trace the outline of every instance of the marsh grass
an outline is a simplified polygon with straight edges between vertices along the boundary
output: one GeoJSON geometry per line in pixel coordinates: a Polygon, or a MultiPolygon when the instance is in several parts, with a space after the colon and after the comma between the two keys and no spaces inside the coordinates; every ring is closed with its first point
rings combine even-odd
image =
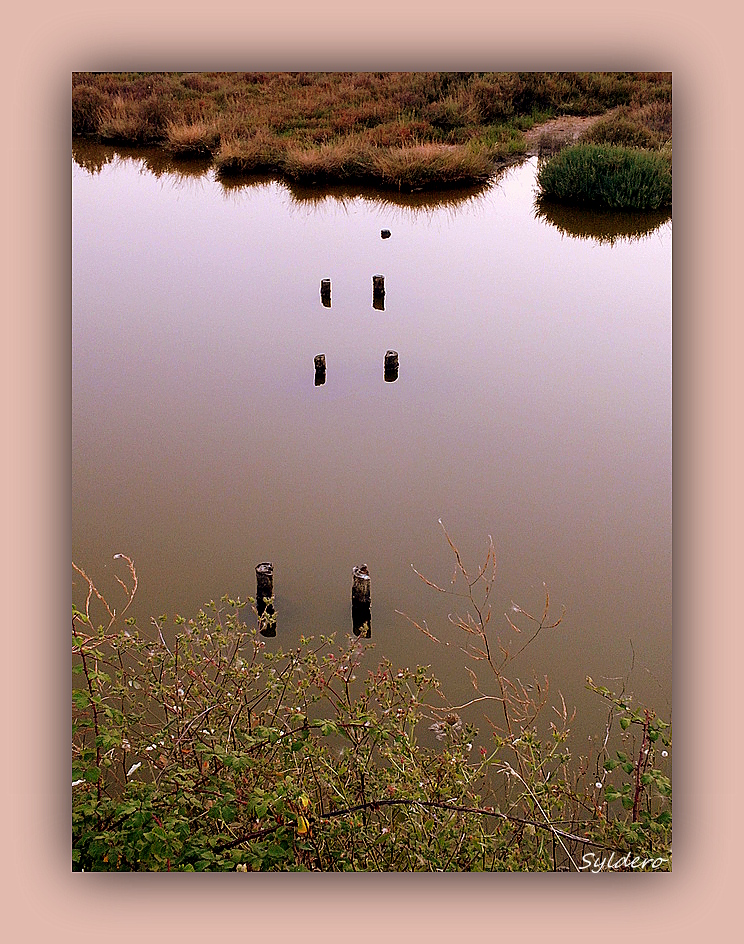
{"type": "Polygon", "coordinates": [[[267,171],[297,181],[369,180],[379,186],[410,190],[476,182],[524,151],[523,130],[556,114],[600,114],[611,108],[652,109],[671,100],[671,75],[664,73],[75,73],[72,78],[72,133],[110,142],[137,144],[156,143],[178,154],[211,155],[221,176],[267,171]]]}

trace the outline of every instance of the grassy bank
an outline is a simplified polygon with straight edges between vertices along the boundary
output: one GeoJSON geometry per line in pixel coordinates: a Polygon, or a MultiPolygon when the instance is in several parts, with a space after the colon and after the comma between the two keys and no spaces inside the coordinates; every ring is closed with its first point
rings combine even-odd
{"type": "Polygon", "coordinates": [[[573,756],[570,745],[571,714],[559,698],[549,700],[547,684],[523,685],[518,678],[520,653],[543,633],[559,631],[548,605],[535,616],[517,607],[497,636],[490,620],[489,596],[496,576],[492,544],[483,565],[469,575],[457,550],[458,580],[444,593],[457,593],[464,650],[472,658],[474,694],[465,705],[452,704],[430,671],[373,662],[364,638],[337,647],[332,636],[304,640],[288,652],[266,643],[253,603],[225,598],[189,620],[162,616],[144,631],[127,615],[138,583],[130,560],[119,582],[126,595],[119,608],[110,605],[85,573],[75,567],[80,608],[73,607],[72,654],[79,683],[73,693],[72,784],[73,869],[91,871],[669,871],[671,867],[671,784],[666,774],[671,729],[655,713],[586,680],[608,709],[607,726],[597,734],[593,756],[573,756]],[[487,718],[487,730],[476,730],[474,709],[487,718]]]}
{"type": "Polygon", "coordinates": [[[671,75],[664,73],[75,73],[72,78],[72,133],[118,144],[157,144],[174,154],[208,157],[222,176],[267,172],[300,183],[319,181],[372,183],[379,187],[409,190],[471,184],[487,179],[498,166],[524,153],[523,131],[556,114],[599,115],[616,108],[647,148],[660,114],[671,113],[671,75]]]}

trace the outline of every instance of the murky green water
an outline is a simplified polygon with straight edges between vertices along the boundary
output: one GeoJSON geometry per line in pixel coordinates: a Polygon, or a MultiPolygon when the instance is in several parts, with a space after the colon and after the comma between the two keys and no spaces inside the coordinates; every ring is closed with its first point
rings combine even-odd
{"type": "Polygon", "coordinates": [[[539,216],[534,208],[534,162],[512,169],[486,192],[443,199],[375,199],[369,194],[291,192],[276,181],[226,189],[201,167],[178,173],[153,155],[133,159],[101,148],[77,148],[73,168],[73,558],[115,596],[116,552],[132,556],[141,582],[136,608],[140,626],[159,613],[193,615],[206,600],[255,593],[255,565],[274,562],[280,642],[288,646],[303,633],[350,632],[352,566],[367,563],[372,581],[372,635],[377,651],[397,664],[431,663],[455,699],[472,694],[457,632],[446,618],[458,605],[424,586],[410,567],[448,583],[454,562],[437,520],[442,519],[466,562],[476,568],[492,534],[500,566],[492,598],[496,631],[513,602],[539,611],[547,583],[556,615],[565,604],[565,620],[527,652],[514,672],[545,674],[592,729],[604,708],[584,692],[584,676],[629,676],[628,688],[666,712],[671,691],[671,222],[647,217],[628,224],[586,215],[539,216]],[[399,354],[398,379],[385,381],[383,362],[387,349],[399,354]],[[384,311],[373,308],[372,277],[385,275],[384,311]],[[423,637],[397,610],[427,624],[442,645],[423,637]],[[314,356],[326,353],[325,383],[315,384],[314,356]],[[322,278],[332,281],[331,307],[320,302],[322,278]]]}

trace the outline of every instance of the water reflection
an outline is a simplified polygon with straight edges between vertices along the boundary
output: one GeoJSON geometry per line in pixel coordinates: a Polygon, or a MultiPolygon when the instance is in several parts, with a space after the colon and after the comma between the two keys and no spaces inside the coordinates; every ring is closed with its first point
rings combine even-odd
{"type": "MultiPolygon", "coordinates": [[[[488,182],[434,191],[401,192],[395,191],[381,191],[373,186],[358,184],[330,184],[310,186],[288,181],[282,181],[295,204],[309,207],[318,205],[329,201],[341,205],[361,199],[383,208],[402,208],[410,210],[431,211],[446,209],[456,209],[483,197],[510,167],[506,166],[497,170],[488,182]]],[[[214,168],[210,157],[177,157],[162,148],[148,148],[96,143],[83,138],[77,138],[72,141],[72,157],[79,166],[93,174],[99,173],[105,165],[117,159],[139,162],[157,177],[168,175],[178,178],[196,178],[207,174],[214,168]]],[[[276,176],[269,173],[257,173],[225,176],[215,173],[216,178],[225,192],[236,192],[276,181],[276,176]]],[[[383,239],[391,234],[385,229],[383,239]]]]}
{"type": "Polygon", "coordinates": [[[385,305],[385,292],[384,275],[375,275],[372,277],[373,289],[373,298],[372,305],[375,310],[380,310],[384,311],[385,305]]]}
{"type": "Polygon", "coordinates": [[[156,177],[170,176],[178,178],[197,178],[206,175],[212,166],[212,159],[203,157],[177,157],[160,148],[141,148],[100,144],[81,139],[74,139],[72,143],[72,156],[76,163],[92,174],[100,173],[103,167],[117,159],[122,160],[130,160],[139,163],[156,177]]]}
{"type": "Polygon", "coordinates": [[[530,608],[545,579],[555,599],[569,608],[565,633],[545,637],[523,655],[522,678],[549,669],[552,690],[592,712],[583,678],[625,672],[631,632],[638,676],[628,684],[638,698],[659,703],[655,677],[671,689],[669,324],[671,227],[662,227],[658,238],[605,245],[562,236],[554,221],[534,216],[535,167],[526,162],[503,177],[498,185],[454,203],[430,194],[329,199],[324,194],[298,208],[296,195],[279,183],[230,189],[210,172],[195,183],[182,171],[195,163],[151,158],[160,180],[143,171],[143,154],[98,145],[74,147],[72,549],[76,560],[97,574],[120,548],[135,558],[140,579],[136,615],[145,626],[154,612],[191,613],[227,591],[253,596],[255,562],[271,560],[280,574],[281,645],[296,645],[301,634],[368,632],[371,623],[357,607],[349,621],[349,570],[364,559],[374,574],[376,653],[398,665],[430,664],[452,697],[465,701],[473,691],[447,618],[449,604],[411,573],[411,562],[444,585],[453,571],[449,546],[439,540],[438,517],[453,523],[462,552],[476,556],[484,534],[493,534],[500,551],[500,584],[494,598],[494,635],[512,599],[530,608]],[[319,351],[331,362],[332,383],[312,387],[309,365],[319,351]],[[371,276],[384,271],[386,315],[370,312],[371,276]],[[410,629],[401,612],[437,628],[438,648],[410,629]],[[386,351],[403,351],[404,377],[379,369],[386,351]],[[319,301],[320,280],[333,277],[333,313],[319,301]],[[392,240],[380,238],[393,219],[392,240]]]}
{"type": "Polygon", "coordinates": [[[599,243],[612,245],[621,240],[634,241],[648,236],[672,219],[671,211],[667,210],[636,212],[605,210],[588,210],[577,207],[537,200],[535,204],[535,217],[557,227],[564,235],[593,240],[599,243]]]}

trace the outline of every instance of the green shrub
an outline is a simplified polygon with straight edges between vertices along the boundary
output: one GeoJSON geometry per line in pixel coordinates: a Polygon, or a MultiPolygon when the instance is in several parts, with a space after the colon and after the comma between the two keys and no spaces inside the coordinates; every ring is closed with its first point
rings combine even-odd
{"type": "Polygon", "coordinates": [[[599,144],[579,144],[562,150],[539,168],[537,180],[541,199],[563,203],[619,209],[659,209],[672,205],[672,177],[670,160],[665,156],[657,153],[599,144]]]}
{"type": "Polygon", "coordinates": [[[337,648],[332,637],[302,639],[299,647],[287,651],[267,649],[253,605],[226,598],[205,608],[193,619],[153,620],[154,633],[141,633],[128,613],[138,582],[130,559],[127,597],[120,611],[110,606],[82,569],[84,609],[72,608],[73,669],[79,682],[72,693],[72,858],[75,871],[497,871],[596,870],[599,856],[638,856],[658,864],[646,868],[671,869],[671,784],[658,763],[659,747],[670,744],[669,727],[651,712],[588,681],[591,688],[610,704],[610,719],[596,757],[573,762],[568,745],[569,717],[564,704],[549,728],[537,721],[548,695],[543,685],[526,687],[504,671],[541,632],[554,630],[561,621],[549,618],[547,594],[541,617],[517,607],[512,640],[491,638],[489,597],[496,572],[493,545],[477,575],[468,574],[453,544],[463,588],[450,588],[467,607],[456,623],[465,633],[466,651],[479,661],[480,678],[471,672],[476,695],[469,704],[492,703],[492,730],[483,738],[466,716],[469,706],[451,706],[427,668],[395,669],[386,661],[367,666],[369,645],[362,637],[337,648]],[[422,728],[433,733],[434,747],[422,743],[422,728]],[[101,606],[102,623],[94,624],[92,604],[101,606]],[[620,731],[609,737],[617,719],[620,731]]]}

